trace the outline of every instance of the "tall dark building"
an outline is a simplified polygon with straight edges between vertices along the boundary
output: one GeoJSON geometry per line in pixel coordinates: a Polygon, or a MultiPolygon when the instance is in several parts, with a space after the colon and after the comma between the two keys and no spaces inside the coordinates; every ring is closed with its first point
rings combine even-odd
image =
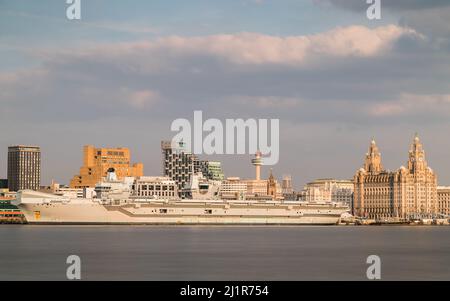
{"type": "Polygon", "coordinates": [[[18,146],[12,146],[8,147],[8,169],[7,173],[8,177],[8,187],[10,191],[17,191],[26,189],[37,190],[40,188],[41,167],[41,156],[40,147],[34,146],[26,146],[20,145],[18,146]]]}
{"type": "Polygon", "coordinates": [[[200,165],[197,156],[186,150],[183,142],[179,142],[178,145],[172,145],[172,141],[162,141],[161,146],[163,157],[163,175],[170,178],[175,181],[178,187],[180,195],[181,197],[182,189],[188,186],[193,172],[200,172],[200,165]]]}
{"type": "Polygon", "coordinates": [[[0,189],[7,189],[8,187],[8,180],[6,179],[0,179],[0,189]]]}

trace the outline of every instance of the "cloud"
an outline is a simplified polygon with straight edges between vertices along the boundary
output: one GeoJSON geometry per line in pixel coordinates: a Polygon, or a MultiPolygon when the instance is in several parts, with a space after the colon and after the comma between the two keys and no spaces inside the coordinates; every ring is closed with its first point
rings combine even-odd
{"type": "Polygon", "coordinates": [[[142,108],[153,105],[154,103],[158,101],[159,97],[158,93],[153,91],[147,90],[141,90],[139,91],[135,91],[127,95],[128,93],[126,95],[126,100],[130,102],[130,104],[137,108],[142,108]]]}
{"type": "MultiPolygon", "coordinates": [[[[388,9],[396,11],[422,10],[432,8],[439,8],[446,7],[450,6],[450,2],[446,0],[395,0],[391,1],[381,1],[382,9],[388,9]]],[[[315,4],[324,5],[329,4],[337,7],[357,11],[366,10],[370,4],[366,4],[366,0],[312,0],[315,4]]]]}
{"type": "MultiPolygon", "coordinates": [[[[295,177],[334,176],[351,175],[360,163],[360,154],[364,154],[367,140],[373,135],[390,141],[383,144],[398,146],[398,139],[405,137],[406,146],[416,130],[433,141],[434,151],[438,152],[450,143],[441,139],[449,130],[450,61],[449,50],[445,43],[436,43],[419,31],[397,25],[370,28],[361,26],[341,27],[314,35],[292,36],[274,36],[257,33],[224,34],[190,37],[175,36],[120,43],[99,44],[67,49],[34,49],[26,54],[35,56],[42,64],[18,71],[0,72],[0,126],[10,131],[0,139],[3,146],[19,143],[40,144],[47,148],[48,161],[64,162],[78,160],[70,168],[58,163],[45,172],[47,178],[57,173],[68,178],[79,168],[80,153],[64,154],[54,143],[56,138],[60,144],[78,150],[85,142],[100,145],[125,145],[140,151],[147,168],[158,166],[159,140],[171,138],[170,123],[176,118],[192,118],[193,110],[203,110],[205,118],[279,118],[282,143],[280,166],[287,172],[294,170],[295,177]],[[338,150],[330,150],[330,145],[340,145],[338,150]],[[303,170],[312,170],[306,176],[303,170]]],[[[247,157],[240,161],[233,156],[225,166],[235,174],[251,170],[247,157]]],[[[440,157],[448,157],[448,149],[440,157]]]]}
{"type": "Polygon", "coordinates": [[[300,99],[291,97],[264,96],[245,96],[241,95],[239,96],[230,97],[227,101],[233,102],[236,106],[247,106],[265,109],[278,109],[280,110],[299,107],[305,101],[300,99]]]}
{"type": "Polygon", "coordinates": [[[144,24],[135,24],[115,22],[88,22],[80,21],[79,24],[88,28],[105,30],[118,32],[122,32],[132,34],[155,34],[160,32],[160,29],[156,27],[152,27],[144,24]]]}
{"type": "MultiPolygon", "coordinates": [[[[234,64],[271,64],[300,65],[326,57],[366,57],[377,56],[388,50],[401,36],[412,36],[421,37],[418,33],[410,29],[393,25],[389,25],[372,29],[362,26],[353,26],[336,28],[330,31],[313,35],[280,37],[254,33],[246,33],[228,34],[194,37],[187,37],[175,36],[160,38],[153,41],[148,41],[125,43],[117,46],[113,49],[98,49],[107,56],[123,55],[125,53],[136,53],[139,60],[142,54],[165,54],[170,58],[184,56],[209,56],[221,59],[234,64]]],[[[152,63],[151,68],[156,67],[152,63]]]]}
{"type": "Polygon", "coordinates": [[[440,7],[432,8],[424,10],[416,11],[405,12],[401,17],[399,23],[403,26],[408,26],[416,29],[436,39],[445,38],[447,43],[449,43],[450,35],[450,28],[449,24],[450,16],[450,1],[448,1],[448,6],[444,7],[440,7]]]}
{"type": "Polygon", "coordinates": [[[221,116],[228,114],[264,115],[274,113],[283,118],[308,122],[327,122],[341,120],[351,123],[365,122],[364,118],[389,118],[383,108],[371,107],[375,103],[396,99],[401,93],[420,94],[426,89],[443,94],[449,93],[450,70],[446,66],[449,60],[441,50],[430,46],[424,36],[408,28],[391,25],[371,29],[363,26],[340,27],[329,31],[312,35],[279,37],[255,33],[243,33],[190,37],[174,36],[134,42],[101,44],[83,48],[35,50],[32,54],[40,58],[43,63],[37,68],[14,73],[0,73],[0,101],[9,107],[8,117],[21,116],[30,120],[89,120],[118,117],[148,118],[150,113],[161,119],[178,118],[196,109],[202,109],[221,116]]]}
{"type": "MultiPolygon", "coordinates": [[[[382,11],[386,10],[399,17],[399,25],[406,26],[414,29],[417,31],[427,35],[431,38],[444,37],[448,40],[450,37],[450,28],[449,24],[450,16],[450,1],[446,0],[397,0],[393,1],[381,1],[381,7],[382,11]]],[[[332,6],[351,11],[360,13],[367,10],[369,6],[365,0],[313,0],[314,3],[323,6],[332,6]]]]}
{"type": "Polygon", "coordinates": [[[391,101],[385,101],[374,104],[369,107],[369,114],[378,117],[391,117],[414,116],[421,116],[422,118],[426,118],[430,116],[438,116],[446,118],[450,117],[450,94],[440,95],[441,94],[423,95],[418,95],[403,93],[398,99],[391,101]]]}

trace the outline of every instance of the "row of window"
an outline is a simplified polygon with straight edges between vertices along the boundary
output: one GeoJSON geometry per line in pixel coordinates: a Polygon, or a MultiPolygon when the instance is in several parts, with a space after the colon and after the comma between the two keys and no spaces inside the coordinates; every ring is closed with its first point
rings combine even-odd
{"type": "Polygon", "coordinates": [[[164,197],[174,197],[176,196],[174,191],[137,191],[135,195],[139,197],[149,197],[153,196],[164,197]]]}
{"type": "MultiPolygon", "coordinates": [[[[150,190],[161,190],[165,191],[169,190],[173,191],[175,186],[171,185],[170,186],[166,185],[138,185],[137,188],[138,191],[145,190],[145,191],[150,190]]],[[[135,190],[135,185],[134,186],[133,184],[132,189],[135,190]]]]}

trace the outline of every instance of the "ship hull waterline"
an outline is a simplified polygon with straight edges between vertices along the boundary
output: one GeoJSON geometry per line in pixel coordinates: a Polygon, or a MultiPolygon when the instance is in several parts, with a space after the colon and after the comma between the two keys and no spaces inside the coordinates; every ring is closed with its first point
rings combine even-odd
{"type": "Polygon", "coordinates": [[[287,208],[273,209],[263,208],[259,210],[243,207],[239,208],[217,209],[211,214],[201,214],[194,211],[214,210],[198,206],[192,208],[186,207],[180,208],[164,207],[167,212],[159,213],[163,206],[143,206],[136,207],[132,205],[116,206],[111,206],[99,204],[50,204],[27,204],[22,203],[18,205],[29,224],[36,224],[107,225],[334,225],[339,223],[342,210],[335,208],[331,210],[319,210],[301,213],[297,211],[290,213],[287,208]]]}

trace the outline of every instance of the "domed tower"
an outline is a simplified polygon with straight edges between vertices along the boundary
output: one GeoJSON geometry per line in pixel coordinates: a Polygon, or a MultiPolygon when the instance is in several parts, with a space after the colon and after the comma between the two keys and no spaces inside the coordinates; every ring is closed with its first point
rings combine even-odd
{"type": "Polygon", "coordinates": [[[371,144],[370,144],[368,153],[366,155],[364,167],[365,171],[369,172],[370,173],[378,173],[384,170],[381,161],[381,155],[374,139],[372,139],[371,144]]]}
{"type": "Polygon", "coordinates": [[[427,167],[427,163],[425,159],[425,152],[419,138],[417,133],[416,132],[414,140],[411,146],[409,153],[408,168],[411,173],[416,173],[421,171],[425,171],[427,167]]]}

